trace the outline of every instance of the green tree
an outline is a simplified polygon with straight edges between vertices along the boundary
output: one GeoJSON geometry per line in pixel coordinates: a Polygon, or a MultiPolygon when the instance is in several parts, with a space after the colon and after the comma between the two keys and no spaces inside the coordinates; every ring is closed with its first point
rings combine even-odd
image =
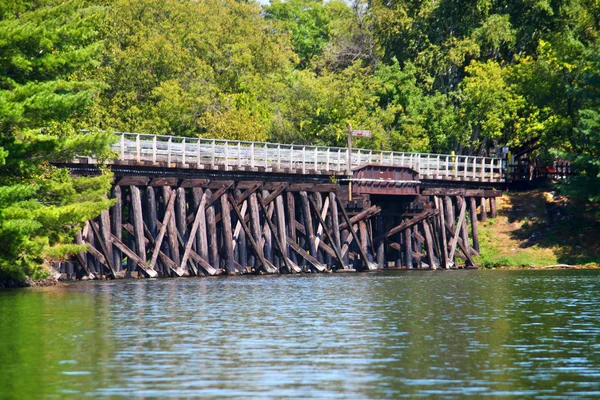
{"type": "Polygon", "coordinates": [[[150,133],[237,138],[252,140],[266,140],[269,127],[269,99],[262,97],[266,91],[259,85],[270,85],[288,72],[294,57],[287,35],[275,31],[260,14],[260,9],[255,3],[230,0],[202,0],[195,2],[141,0],[115,0],[103,28],[108,38],[100,75],[108,87],[104,90],[90,120],[96,126],[126,131],[141,131],[150,133]]]}
{"type": "Polygon", "coordinates": [[[102,45],[96,28],[105,14],[105,9],[80,0],[63,1],[46,0],[34,3],[16,2],[5,4],[0,11],[0,186],[0,278],[11,277],[21,279],[43,275],[47,271],[39,266],[52,259],[64,257],[78,249],[71,244],[74,230],[109,206],[111,202],[105,198],[112,178],[109,173],[90,178],[74,178],[66,170],[49,165],[49,161],[67,161],[76,156],[103,156],[113,136],[105,133],[82,135],[76,126],[102,85],[86,74],[97,65],[102,45]]]}

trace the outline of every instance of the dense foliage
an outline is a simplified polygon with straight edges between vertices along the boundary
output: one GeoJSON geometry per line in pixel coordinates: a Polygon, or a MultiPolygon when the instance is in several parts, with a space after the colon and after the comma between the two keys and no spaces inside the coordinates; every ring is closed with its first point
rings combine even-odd
{"type": "Polygon", "coordinates": [[[65,170],[51,166],[47,160],[70,160],[76,155],[103,155],[111,138],[108,134],[93,134],[83,135],[75,128],[103,84],[87,76],[85,72],[97,67],[102,49],[102,43],[96,32],[107,9],[80,1],[48,1],[34,2],[8,2],[0,6],[0,262],[0,279],[8,277],[22,279],[26,276],[36,277],[44,274],[43,264],[50,259],[64,257],[78,249],[71,244],[73,232],[87,220],[94,217],[111,203],[104,196],[110,186],[111,178],[109,172],[93,178],[74,178],[65,170]]]}
{"type": "Polygon", "coordinates": [[[571,159],[582,175],[565,188],[589,198],[598,199],[600,126],[599,93],[600,4],[591,0],[443,0],[432,2],[373,0],[274,0],[263,6],[253,1],[219,0],[19,0],[0,3],[0,270],[12,269],[30,274],[34,265],[72,249],[69,244],[73,228],[108,205],[104,196],[111,177],[106,173],[97,178],[75,179],[46,163],[76,154],[104,154],[110,134],[78,134],[80,129],[136,131],[166,134],[343,146],[347,124],[373,131],[373,139],[359,139],[360,146],[382,149],[489,154],[500,146],[510,146],[513,152],[539,158],[558,156],[571,159]]]}

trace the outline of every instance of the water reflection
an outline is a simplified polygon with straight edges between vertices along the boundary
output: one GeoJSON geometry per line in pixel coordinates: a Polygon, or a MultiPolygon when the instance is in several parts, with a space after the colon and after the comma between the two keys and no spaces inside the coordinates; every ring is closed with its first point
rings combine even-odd
{"type": "Polygon", "coordinates": [[[80,283],[61,288],[0,292],[0,398],[64,397],[210,397],[381,398],[444,395],[538,396],[564,395],[589,397],[600,393],[600,342],[599,271],[480,271],[422,272],[349,275],[257,277],[80,283]]]}

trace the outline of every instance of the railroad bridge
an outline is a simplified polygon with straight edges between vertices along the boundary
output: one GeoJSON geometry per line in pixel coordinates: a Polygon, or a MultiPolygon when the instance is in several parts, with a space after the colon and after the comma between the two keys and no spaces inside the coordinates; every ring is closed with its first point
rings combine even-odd
{"type": "MultiPolygon", "coordinates": [[[[477,219],[486,219],[488,211],[495,217],[495,200],[505,183],[506,169],[504,160],[498,158],[337,148],[119,133],[119,141],[112,146],[118,156],[109,163],[115,177],[112,194],[117,203],[95,220],[88,222],[76,238],[76,243],[88,245],[86,250],[55,266],[65,279],[94,278],[205,276],[218,275],[369,271],[381,269],[419,269],[476,268],[475,258],[479,250],[477,219]]],[[[63,165],[76,174],[98,174],[97,160],[83,156],[63,165]]]]}

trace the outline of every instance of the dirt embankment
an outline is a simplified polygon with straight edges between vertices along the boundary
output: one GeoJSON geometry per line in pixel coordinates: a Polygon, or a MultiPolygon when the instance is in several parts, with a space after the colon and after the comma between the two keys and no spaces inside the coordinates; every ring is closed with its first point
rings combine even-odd
{"type": "Polygon", "coordinates": [[[479,223],[481,254],[479,264],[484,267],[526,267],[545,268],[552,266],[559,268],[575,267],[596,268],[600,267],[600,213],[596,205],[571,203],[567,198],[558,195],[555,191],[538,189],[524,192],[510,192],[497,200],[498,211],[497,218],[479,223]]]}

